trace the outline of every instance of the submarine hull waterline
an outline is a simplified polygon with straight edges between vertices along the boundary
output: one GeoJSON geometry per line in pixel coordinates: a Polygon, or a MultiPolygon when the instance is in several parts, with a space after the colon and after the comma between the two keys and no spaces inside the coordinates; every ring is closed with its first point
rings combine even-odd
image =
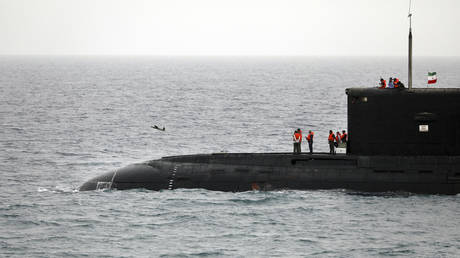
{"type": "Polygon", "coordinates": [[[292,153],[226,153],[195,155],[173,156],[138,164],[131,165],[95,178],[84,184],[79,190],[144,188],[154,190],[185,188],[200,188],[223,191],[235,191],[290,189],[346,189],[370,192],[403,191],[427,194],[460,194],[460,89],[456,88],[425,89],[421,88],[408,90],[404,89],[350,88],[345,90],[348,101],[348,138],[346,144],[346,155],[331,155],[327,153],[304,154],[296,155],[292,153]]]}
{"type": "Polygon", "coordinates": [[[331,189],[345,189],[368,192],[402,191],[415,193],[432,194],[460,194],[460,156],[415,156],[411,157],[383,156],[367,156],[316,154],[268,153],[220,153],[214,154],[173,156],[138,164],[134,164],[105,174],[90,180],[80,187],[80,191],[104,189],[114,189],[123,190],[141,188],[152,190],[158,190],[184,188],[201,188],[211,190],[237,192],[255,190],[266,190],[293,189],[298,190],[331,189]]]}

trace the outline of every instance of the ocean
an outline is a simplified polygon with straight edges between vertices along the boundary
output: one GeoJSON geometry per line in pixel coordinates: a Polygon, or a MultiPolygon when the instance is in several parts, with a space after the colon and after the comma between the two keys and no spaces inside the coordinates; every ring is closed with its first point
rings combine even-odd
{"type": "MultiPolygon", "coordinates": [[[[460,196],[418,195],[407,193],[360,193],[342,189],[318,191],[257,191],[234,193],[210,191],[202,189],[180,189],[155,192],[143,189],[79,192],[78,187],[92,177],[129,164],[173,155],[224,152],[292,152],[291,135],[296,128],[315,131],[315,151],[328,151],[327,138],[328,130],[347,130],[346,87],[376,87],[380,78],[399,77],[407,86],[407,61],[405,57],[140,57],[118,56],[0,56],[0,256],[8,257],[335,257],[405,256],[412,257],[460,257],[460,196]],[[167,128],[164,132],[152,129],[152,124],[167,128]]],[[[427,72],[437,72],[439,83],[428,87],[460,88],[460,58],[425,58],[414,59],[414,87],[427,87],[427,72]]]]}

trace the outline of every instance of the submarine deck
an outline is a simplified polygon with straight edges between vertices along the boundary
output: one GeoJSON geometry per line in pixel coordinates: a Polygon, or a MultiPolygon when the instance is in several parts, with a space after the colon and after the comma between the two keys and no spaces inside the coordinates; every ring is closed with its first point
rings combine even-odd
{"type": "Polygon", "coordinates": [[[311,153],[298,154],[290,153],[214,153],[177,156],[170,156],[143,163],[160,170],[168,167],[167,171],[171,171],[169,179],[173,179],[172,189],[177,188],[191,188],[198,187],[212,190],[235,191],[249,190],[251,183],[255,182],[264,189],[328,189],[339,188],[359,190],[369,192],[396,191],[400,190],[418,193],[431,193],[454,194],[460,192],[460,156],[369,156],[345,154],[311,153]]]}
{"type": "Polygon", "coordinates": [[[385,156],[381,155],[375,156],[371,156],[344,154],[334,154],[324,153],[303,153],[299,154],[289,153],[224,153],[202,154],[163,157],[159,160],[152,160],[145,163],[152,165],[159,161],[175,163],[192,163],[249,166],[290,167],[299,165],[328,166],[338,167],[349,166],[360,168],[374,168],[375,170],[392,171],[445,171],[460,177],[460,170],[456,171],[460,166],[460,156],[385,156]]]}
{"type": "Polygon", "coordinates": [[[355,161],[358,157],[353,155],[339,154],[332,155],[324,152],[314,153],[313,154],[307,153],[296,154],[284,152],[274,153],[221,153],[199,154],[161,157],[161,160],[166,161],[174,162],[197,163],[235,164],[260,165],[272,166],[277,165],[285,165],[280,163],[282,160],[294,165],[297,160],[314,160],[355,161]]]}

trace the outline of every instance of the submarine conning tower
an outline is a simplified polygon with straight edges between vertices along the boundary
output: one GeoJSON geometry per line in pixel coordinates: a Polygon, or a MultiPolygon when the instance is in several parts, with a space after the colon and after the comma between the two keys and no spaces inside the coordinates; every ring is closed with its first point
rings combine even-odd
{"type": "Polygon", "coordinates": [[[357,88],[350,88],[345,90],[348,97],[348,122],[349,140],[347,148],[347,154],[360,155],[392,155],[415,156],[460,156],[460,88],[423,88],[401,89],[357,88]]]}

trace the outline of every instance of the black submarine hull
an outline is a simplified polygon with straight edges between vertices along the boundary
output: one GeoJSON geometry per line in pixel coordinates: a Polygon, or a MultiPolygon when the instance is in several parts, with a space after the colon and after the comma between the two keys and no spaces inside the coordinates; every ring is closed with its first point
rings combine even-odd
{"type": "Polygon", "coordinates": [[[173,156],[125,167],[93,179],[83,185],[79,190],[144,188],[154,190],[185,188],[200,188],[223,191],[234,191],[290,189],[347,189],[370,192],[401,191],[428,194],[460,194],[460,89],[435,88],[401,89],[351,88],[345,90],[348,100],[348,138],[345,155],[331,155],[327,153],[303,154],[297,155],[290,153],[225,153],[202,155],[173,156]]]}
{"type": "Polygon", "coordinates": [[[426,194],[460,194],[460,156],[380,156],[332,155],[324,153],[314,154],[270,153],[219,153],[214,154],[173,156],[131,165],[105,174],[90,180],[80,187],[80,191],[104,189],[115,189],[122,190],[140,188],[152,190],[158,190],[184,188],[201,188],[210,190],[240,192],[238,191],[291,189],[301,190],[318,189],[345,189],[368,192],[401,191],[426,194]]]}

